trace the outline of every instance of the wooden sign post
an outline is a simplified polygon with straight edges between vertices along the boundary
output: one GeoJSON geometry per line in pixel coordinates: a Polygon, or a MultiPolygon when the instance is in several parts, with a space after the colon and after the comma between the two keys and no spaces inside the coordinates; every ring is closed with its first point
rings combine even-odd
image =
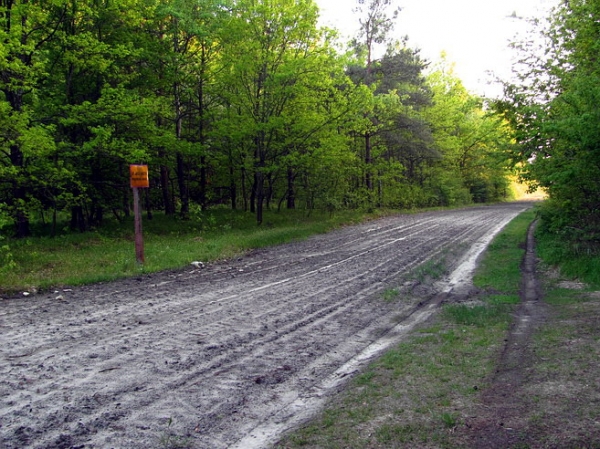
{"type": "Polygon", "coordinates": [[[139,188],[149,188],[148,165],[130,165],[130,184],[133,190],[134,208],[135,230],[135,243],[136,259],[138,263],[143,264],[145,260],[144,255],[143,240],[142,227],[141,210],[139,198],[139,188]]]}

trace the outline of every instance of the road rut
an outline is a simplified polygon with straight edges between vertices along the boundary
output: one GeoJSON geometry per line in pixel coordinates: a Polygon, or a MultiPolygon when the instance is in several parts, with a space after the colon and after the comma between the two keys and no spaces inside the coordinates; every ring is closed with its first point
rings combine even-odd
{"type": "Polygon", "coordinates": [[[234,260],[112,283],[100,284],[21,299],[0,300],[0,446],[7,448],[131,448],[190,447],[194,448],[267,447],[281,434],[311,416],[354,372],[434,311],[440,294],[449,295],[471,274],[460,267],[470,266],[494,233],[531,203],[510,203],[498,205],[388,217],[294,243],[252,252],[234,260]],[[443,262],[448,276],[432,285],[415,282],[420,268],[443,262]],[[401,294],[392,300],[384,300],[384,293],[393,289],[401,294]]]}

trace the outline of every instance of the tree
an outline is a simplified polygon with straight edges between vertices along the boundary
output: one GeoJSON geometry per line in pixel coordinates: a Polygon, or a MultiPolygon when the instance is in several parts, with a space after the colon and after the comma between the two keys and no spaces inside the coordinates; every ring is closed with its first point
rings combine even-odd
{"type": "Polygon", "coordinates": [[[112,2],[96,0],[0,1],[0,192],[0,214],[12,217],[18,237],[28,236],[33,211],[44,219],[51,212],[54,231],[59,212],[71,213],[71,228],[84,231],[100,224],[109,212],[119,220],[129,214],[128,164],[149,163],[152,188],[146,194],[146,210],[162,208],[167,214],[193,219],[195,212],[225,202],[251,210],[261,224],[264,208],[323,208],[426,205],[436,202],[431,192],[446,179],[470,179],[462,187],[474,190],[477,182],[491,177],[489,170],[479,171],[484,153],[493,153],[490,139],[462,140],[461,146],[444,145],[458,137],[439,131],[445,122],[444,112],[463,114],[452,125],[479,137],[495,125],[484,118],[478,100],[451,103],[461,95],[442,92],[440,106],[431,106],[431,90],[422,73],[427,64],[405,42],[391,43],[387,38],[399,9],[389,0],[359,1],[361,31],[354,42],[357,52],[340,55],[334,47],[334,33],[317,27],[318,9],[312,0],[123,0],[112,2]],[[386,43],[388,52],[377,58],[377,46],[386,43]]]}
{"type": "MultiPolygon", "coordinates": [[[[161,43],[156,47],[159,51],[154,53],[155,61],[160,61],[159,68],[164,86],[160,94],[171,99],[172,112],[163,119],[159,119],[159,123],[172,123],[175,140],[174,153],[181,217],[188,220],[190,212],[190,174],[197,164],[190,162],[199,157],[200,175],[200,200],[202,207],[206,207],[206,166],[205,143],[209,96],[206,91],[206,87],[210,80],[212,59],[218,44],[216,28],[222,25],[220,17],[224,11],[220,4],[211,0],[200,2],[190,2],[173,0],[160,3],[155,10],[155,31],[161,43]]],[[[168,167],[163,163],[161,167],[161,182],[169,213],[173,211],[172,203],[168,197],[168,167]]],[[[162,159],[168,156],[162,148],[159,153],[162,159]]]]}
{"type": "MultiPolygon", "coordinates": [[[[385,151],[379,156],[389,163],[396,163],[402,176],[396,180],[403,185],[407,183],[422,186],[424,181],[423,166],[438,158],[439,154],[434,147],[430,124],[425,120],[423,112],[431,103],[431,91],[422,72],[427,65],[419,56],[419,51],[398,45],[394,46],[390,45],[385,55],[379,60],[374,68],[374,76],[377,80],[376,95],[389,97],[387,111],[382,113],[388,117],[384,120],[379,119],[382,125],[376,135],[378,141],[384,145],[385,151]]],[[[379,177],[384,173],[379,169],[379,177]]],[[[379,181],[379,190],[381,191],[381,181],[379,181]]]]}
{"type": "Polygon", "coordinates": [[[229,142],[238,148],[238,154],[231,158],[241,165],[243,184],[250,178],[250,210],[256,213],[257,223],[262,223],[264,205],[271,200],[276,182],[282,173],[293,149],[305,146],[297,143],[303,139],[297,133],[303,134],[306,143],[307,129],[294,125],[299,121],[293,117],[303,104],[314,104],[314,100],[309,97],[311,85],[315,92],[329,94],[332,90],[325,84],[331,76],[329,69],[323,62],[332,57],[323,41],[325,32],[317,28],[317,7],[311,0],[241,0],[235,4],[232,22],[228,39],[224,41],[222,82],[223,102],[227,107],[228,112],[220,126],[229,130],[237,126],[237,131],[229,137],[236,137],[237,142],[229,142]],[[235,120],[235,125],[225,122],[235,120]]]}
{"type": "MultiPolygon", "coordinates": [[[[373,55],[376,44],[382,44],[388,41],[390,32],[393,28],[394,22],[401,8],[394,8],[392,0],[358,0],[359,5],[356,9],[356,12],[361,15],[359,19],[360,26],[358,36],[353,40],[352,44],[357,54],[360,55],[364,54],[366,58],[365,62],[366,66],[362,82],[369,86],[374,82],[372,77],[373,65],[373,55]],[[365,9],[365,2],[367,5],[365,9]]],[[[376,119],[371,119],[373,126],[367,127],[364,132],[364,142],[365,180],[365,184],[368,191],[373,190],[373,185],[371,169],[372,159],[372,146],[371,141],[372,133],[376,130],[377,126],[376,119]]]]}
{"type": "Polygon", "coordinates": [[[523,178],[530,182],[532,186],[544,189],[550,197],[544,210],[544,224],[548,230],[563,233],[572,241],[596,251],[600,244],[600,133],[597,125],[599,120],[600,80],[600,31],[597,25],[600,18],[600,2],[596,0],[562,2],[550,15],[547,28],[539,30],[544,39],[542,52],[525,47],[522,59],[530,64],[520,66],[518,82],[506,85],[506,99],[497,106],[515,128],[519,146],[512,154],[514,160],[520,164],[523,178]]]}
{"type": "MultiPolygon", "coordinates": [[[[112,211],[118,217],[128,213],[127,165],[147,159],[149,146],[158,132],[149,119],[150,110],[155,104],[154,99],[142,96],[137,88],[142,74],[141,51],[139,27],[145,12],[137,0],[114,2],[92,1],[66,2],[62,21],[55,34],[55,38],[46,45],[45,63],[50,68],[37,93],[36,120],[54,125],[53,139],[56,143],[56,150],[45,158],[49,166],[60,168],[63,179],[53,179],[52,189],[46,189],[42,204],[42,208],[71,209],[71,227],[82,231],[101,223],[106,211],[112,211]]],[[[55,15],[59,13],[50,9],[48,14],[55,15]]],[[[42,161],[38,160],[36,165],[41,167],[42,161]]]]}
{"type": "Polygon", "coordinates": [[[440,203],[453,204],[473,201],[484,202],[501,200],[506,196],[508,188],[508,171],[507,150],[512,148],[512,133],[507,123],[500,117],[491,111],[486,111],[482,99],[469,93],[459,79],[454,74],[452,68],[444,62],[427,77],[433,96],[433,103],[424,113],[431,126],[437,149],[442,157],[437,169],[442,171],[436,177],[437,187],[440,203]]]}
{"type": "Polygon", "coordinates": [[[30,234],[29,219],[29,212],[33,199],[32,191],[37,183],[32,171],[31,159],[36,157],[37,153],[52,150],[53,145],[50,128],[36,121],[33,111],[36,105],[36,95],[47,73],[47,63],[45,52],[51,42],[56,39],[61,27],[65,20],[68,6],[67,1],[58,1],[50,5],[35,1],[1,0],[0,5],[0,40],[2,47],[0,54],[0,111],[2,111],[2,125],[0,138],[1,152],[0,176],[2,183],[4,206],[16,224],[15,234],[19,237],[24,237],[30,234]]]}

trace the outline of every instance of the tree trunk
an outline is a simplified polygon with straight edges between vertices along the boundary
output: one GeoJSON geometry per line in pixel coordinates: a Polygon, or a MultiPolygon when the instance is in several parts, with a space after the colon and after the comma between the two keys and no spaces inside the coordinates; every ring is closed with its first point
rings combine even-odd
{"type": "Polygon", "coordinates": [[[179,151],[177,154],[177,174],[179,191],[181,204],[180,209],[180,214],[181,218],[185,219],[189,219],[189,195],[186,176],[186,170],[184,158],[182,154],[179,151]]]}
{"type": "Polygon", "coordinates": [[[235,173],[232,162],[230,161],[229,165],[230,185],[229,187],[230,195],[231,206],[232,210],[236,210],[237,206],[237,189],[235,179],[235,173]]]}
{"type": "Polygon", "coordinates": [[[295,204],[295,195],[294,182],[295,176],[292,168],[290,166],[287,171],[287,209],[295,209],[296,205],[295,204]]]}
{"type": "MultiPolygon", "coordinates": [[[[180,216],[184,219],[189,219],[189,198],[185,163],[183,154],[181,152],[177,152],[176,159],[176,169],[179,192],[179,196],[181,204],[180,209],[180,216]]],[[[182,122],[183,120],[181,108],[181,102],[179,88],[179,84],[174,84],[175,108],[175,126],[176,138],[179,140],[182,136],[182,122]]]]}
{"type": "Polygon", "coordinates": [[[257,191],[258,177],[257,173],[255,173],[249,201],[250,205],[250,212],[255,214],[256,210],[256,203],[257,191]]]}
{"type": "Polygon", "coordinates": [[[206,160],[206,156],[202,155],[200,158],[200,199],[199,197],[200,202],[201,210],[206,210],[208,205],[207,202],[207,188],[208,182],[207,175],[206,160]]]}
{"type": "Polygon", "coordinates": [[[246,175],[246,171],[245,167],[241,167],[241,184],[243,203],[243,209],[245,212],[248,211],[248,203],[247,188],[246,183],[247,179],[246,175]]]}
{"type": "Polygon", "coordinates": [[[81,232],[86,232],[86,224],[82,206],[73,206],[71,209],[71,217],[70,226],[71,230],[78,230],[81,232]]]}
{"type": "MultiPolygon", "coordinates": [[[[171,197],[170,191],[169,180],[169,170],[167,166],[161,164],[160,169],[160,182],[162,194],[164,210],[166,215],[175,215],[175,207],[171,197]]],[[[162,149],[159,153],[159,159],[163,154],[162,149]]]]}
{"type": "MultiPolygon", "coordinates": [[[[31,234],[29,218],[21,203],[26,201],[26,192],[19,179],[18,178],[13,180],[12,185],[12,197],[10,201],[13,211],[13,217],[15,225],[15,236],[18,238],[23,238],[27,237],[31,234]]],[[[24,159],[22,151],[18,145],[11,145],[10,150],[10,157],[11,163],[18,171],[22,171],[24,166],[24,159]]]]}
{"type": "Polygon", "coordinates": [[[152,220],[153,219],[153,215],[150,198],[150,189],[145,187],[144,192],[145,206],[148,220],[152,220]]]}
{"type": "Polygon", "coordinates": [[[198,137],[203,153],[200,158],[200,202],[201,210],[206,210],[207,206],[207,190],[208,186],[207,171],[207,159],[204,153],[205,149],[204,146],[206,142],[205,133],[205,121],[204,113],[206,108],[204,94],[204,72],[207,62],[206,48],[204,44],[201,45],[200,71],[198,87],[198,108],[199,114],[198,137]]]}
{"type": "Polygon", "coordinates": [[[365,161],[366,167],[365,180],[365,184],[369,192],[373,190],[373,184],[371,171],[372,159],[371,152],[372,148],[371,141],[371,136],[368,132],[365,135],[365,161]]]}
{"type": "Polygon", "coordinates": [[[274,180],[272,174],[270,174],[266,177],[266,181],[267,187],[265,190],[265,206],[267,210],[270,210],[270,205],[273,198],[274,186],[274,180]]]}
{"type": "Polygon", "coordinates": [[[20,209],[16,211],[16,218],[15,227],[16,231],[15,236],[18,238],[23,238],[27,237],[31,235],[29,219],[27,215],[23,210],[20,209]]]}
{"type": "Polygon", "coordinates": [[[256,174],[256,220],[258,225],[262,224],[263,220],[263,213],[264,191],[264,176],[263,172],[259,170],[256,174]]]}

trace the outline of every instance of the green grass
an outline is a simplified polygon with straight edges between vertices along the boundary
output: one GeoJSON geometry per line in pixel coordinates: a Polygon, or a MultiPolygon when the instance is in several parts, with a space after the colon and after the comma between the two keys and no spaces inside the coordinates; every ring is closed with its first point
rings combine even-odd
{"type": "Polygon", "coordinates": [[[415,279],[421,283],[427,282],[433,280],[439,280],[446,271],[446,258],[443,256],[438,258],[429,260],[419,266],[414,270],[412,274],[415,278],[415,279]]]}
{"type": "MultiPolygon", "coordinates": [[[[347,448],[360,449],[432,447],[457,447],[453,430],[463,422],[473,408],[480,390],[485,387],[495,366],[495,360],[502,348],[511,319],[511,312],[519,300],[520,265],[524,254],[524,245],[529,224],[534,218],[533,212],[526,212],[512,221],[490,246],[477,272],[478,286],[494,292],[480,298],[481,302],[471,305],[460,304],[444,306],[442,313],[425,328],[418,330],[367,368],[362,374],[356,377],[343,395],[335,399],[320,417],[280,442],[276,448],[347,448]]],[[[433,277],[440,271],[434,265],[414,274],[433,277]]]]}
{"type": "Polygon", "coordinates": [[[600,398],[598,380],[598,356],[600,349],[600,323],[598,319],[600,312],[600,301],[597,294],[592,294],[584,289],[570,291],[560,288],[553,288],[549,285],[544,299],[553,318],[538,329],[531,343],[531,351],[535,361],[534,369],[529,369],[527,391],[534,393],[529,409],[531,413],[526,422],[528,426],[527,433],[539,443],[540,447],[598,447],[598,432],[590,431],[597,420],[600,398]]]}
{"type": "Polygon", "coordinates": [[[600,288],[600,255],[587,254],[575,251],[567,240],[556,234],[544,233],[540,231],[536,235],[537,246],[536,250],[539,257],[544,260],[547,264],[554,266],[560,266],[561,273],[565,276],[572,279],[578,279],[596,288],[600,288]]]}
{"type": "Polygon", "coordinates": [[[370,217],[359,212],[341,211],[332,216],[328,213],[314,211],[308,216],[305,211],[265,212],[263,226],[257,226],[253,214],[238,211],[215,210],[195,215],[193,220],[185,221],[177,220],[158,214],[151,220],[143,218],[145,263],[140,266],[135,259],[134,228],[132,218],[120,223],[109,221],[102,227],[87,233],[64,233],[55,237],[35,237],[19,240],[4,238],[0,241],[0,287],[0,293],[11,293],[28,290],[42,290],[54,287],[80,285],[188,266],[193,261],[209,262],[233,257],[249,250],[307,238],[311,235],[325,232],[346,224],[358,222],[370,217]]]}
{"type": "Polygon", "coordinates": [[[506,323],[510,322],[510,315],[509,313],[512,309],[506,304],[487,304],[483,305],[448,305],[443,311],[445,316],[458,324],[469,326],[479,326],[481,327],[497,325],[501,323],[506,323]]]}
{"type": "Polygon", "coordinates": [[[398,298],[400,296],[400,292],[399,289],[395,288],[391,288],[383,291],[381,295],[383,300],[387,302],[391,302],[398,298]]]}
{"type": "Polygon", "coordinates": [[[473,280],[475,285],[480,288],[500,292],[507,295],[518,294],[521,278],[520,263],[525,252],[525,238],[528,227],[535,217],[535,213],[532,209],[515,218],[490,244],[473,280]]]}

